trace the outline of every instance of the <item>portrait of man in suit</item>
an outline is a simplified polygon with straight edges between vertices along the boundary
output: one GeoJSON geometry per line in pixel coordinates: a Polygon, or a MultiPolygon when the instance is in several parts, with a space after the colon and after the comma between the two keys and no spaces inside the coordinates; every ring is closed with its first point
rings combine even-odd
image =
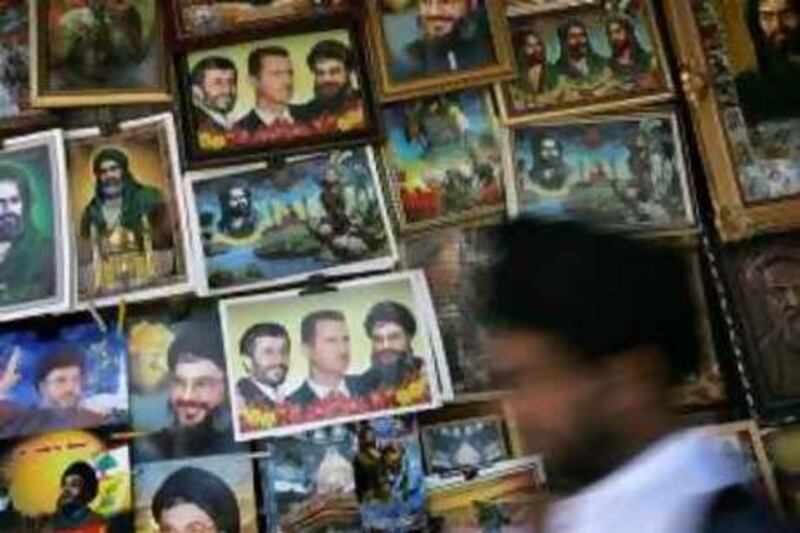
{"type": "Polygon", "coordinates": [[[242,408],[253,408],[263,410],[270,410],[283,403],[286,397],[284,385],[289,369],[291,342],[287,331],[281,324],[267,322],[256,324],[247,329],[240,339],[239,350],[249,376],[240,379],[236,385],[237,400],[242,408]]]}
{"type": "Polygon", "coordinates": [[[303,407],[307,407],[321,400],[361,397],[365,393],[361,377],[347,375],[351,359],[350,337],[345,317],[341,311],[327,309],[313,312],[304,317],[301,323],[301,338],[303,350],[309,361],[309,376],[300,387],[289,396],[289,403],[303,407]]]}

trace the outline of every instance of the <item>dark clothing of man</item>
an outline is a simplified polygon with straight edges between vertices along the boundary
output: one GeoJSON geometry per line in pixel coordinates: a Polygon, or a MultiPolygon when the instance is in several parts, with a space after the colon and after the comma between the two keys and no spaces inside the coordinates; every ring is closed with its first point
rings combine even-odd
{"type": "Polygon", "coordinates": [[[362,104],[362,96],[360,92],[355,90],[350,87],[346,87],[342,92],[331,98],[315,98],[304,105],[298,110],[298,114],[306,120],[315,120],[322,117],[327,116],[337,117],[360,108],[362,104]]]}
{"type": "MultiPolygon", "coordinates": [[[[318,397],[306,380],[301,386],[288,397],[287,402],[301,407],[307,407],[323,399],[318,397]]],[[[363,396],[369,392],[365,385],[363,378],[360,376],[345,376],[344,381],[351,397],[355,398],[363,396]]]]}
{"type": "Polygon", "coordinates": [[[245,402],[245,406],[249,408],[253,408],[261,410],[272,410],[276,407],[276,403],[268,396],[262,390],[251,378],[241,378],[237,384],[237,392],[245,402]]]}
{"type": "Polygon", "coordinates": [[[437,39],[418,39],[407,46],[400,58],[393,58],[390,64],[392,78],[400,81],[486,66],[495,60],[491,36],[486,20],[485,13],[481,10],[478,14],[466,17],[458,23],[450,35],[437,39]]]}
{"type": "Polygon", "coordinates": [[[12,243],[4,260],[0,265],[0,305],[7,305],[51,297],[55,295],[54,246],[52,239],[46,239],[37,232],[33,227],[29,226],[22,237],[12,243]]]}
{"type": "Polygon", "coordinates": [[[259,115],[254,109],[238,120],[234,126],[234,130],[243,131],[253,134],[262,130],[266,130],[289,127],[298,122],[305,122],[309,117],[302,106],[289,105],[288,112],[295,123],[291,123],[283,119],[279,118],[270,125],[265,124],[259,115]]]}
{"type": "Polygon", "coordinates": [[[196,127],[196,131],[201,132],[212,133],[222,135],[230,130],[221,125],[202,109],[195,105],[194,107],[195,111],[196,127]]]}
{"type": "Polygon", "coordinates": [[[746,489],[740,486],[732,486],[719,491],[712,499],[705,518],[700,529],[700,533],[790,533],[790,529],[775,518],[775,513],[769,509],[766,503],[752,494],[746,489]]]}
{"type": "Polygon", "coordinates": [[[597,81],[602,75],[606,68],[607,62],[603,57],[590,50],[585,58],[586,71],[585,72],[578,67],[578,62],[572,61],[564,54],[556,65],[558,73],[573,81],[578,81],[590,83],[597,81]]]}
{"type": "Polygon", "coordinates": [[[174,421],[172,426],[158,431],[148,436],[134,441],[134,447],[133,451],[135,459],[140,462],[151,462],[176,458],[223,454],[235,452],[240,446],[232,439],[232,427],[226,406],[221,406],[207,416],[205,420],[196,426],[182,427],[174,421]]]}
{"type": "Polygon", "coordinates": [[[54,532],[90,531],[94,531],[93,526],[98,531],[102,531],[105,524],[104,518],[90,509],[88,506],[80,506],[68,511],[60,511],[50,519],[48,525],[54,532]]]}
{"type": "Polygon", "coordinates": [[[395,390],[404,386],[419,377],[424,367],[424,360],[418,357],[411,355],[404,355],[393,367],[390,371],[380,369],[374,365],[362,376],[362,381],[368,393],[383,389],[395,390]]]}

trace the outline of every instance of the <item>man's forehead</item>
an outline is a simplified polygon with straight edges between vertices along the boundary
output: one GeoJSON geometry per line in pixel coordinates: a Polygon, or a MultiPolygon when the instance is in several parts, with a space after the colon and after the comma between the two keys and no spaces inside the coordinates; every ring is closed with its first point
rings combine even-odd
{"type": "Polygon", "coordinates": [[[214,362],[209,359],[193,356],[189,356],[191,357],[178,362],[175,367],[175,375],[182,377],[216,376],[225,372],[214,362]]]}
{"type": "Polygon", "coordinates": [[[796,10],[792,0],[760,0],[758,4],[758,10],[763,13],[772,13],[790,10],[796,10]]]}
{"type": "Polygon", "coordinates": [[[377,321],[373,327],[372,332],[374,334],[384,333],[384,334],[392,332],[397,330],[404,331],[403,327],[398,322],[385,320],[387,321],[377,321]]]}
{"type": "Polygon", "coordinates": [[[787,259],[777,260],[765,269],[765,277],[768,283],[774,284],[781,283],[796,285],[800,284],[800,260],[785,258],[787,259]]]}
{"type": "Polygon", "coordinates": [[[100,162],[100,167],[108,169],[112,168],[116,168],[120,167],[119,163],[116,161],[112,159],[106,159],[100,162]]]}
{"type": "Polygon", "coordinates": [[[20,190],[19,184],[13,179],[0,177],[0,194],[8,195],[9,194],[19,194],[20,190]]]}

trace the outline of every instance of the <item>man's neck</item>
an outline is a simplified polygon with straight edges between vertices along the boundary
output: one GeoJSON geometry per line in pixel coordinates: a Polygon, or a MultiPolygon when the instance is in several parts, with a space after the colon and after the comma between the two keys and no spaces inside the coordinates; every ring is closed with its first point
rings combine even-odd
{"type": "Polygon", "coordinates": [[[256,106],[260,111],[277,116],[285,113],[289,111],[289,106],[287,103],[277,102],[263,98],[259,95],[256,106]]]}
{"type": "Polygon", "coordinates": [[[619,64],[625,65],[629,65],[634,62],[632,50],[629,46],[628,48],[623,49],[621,53],[617,54],[613,59],[619,64]]]}
{"type": "Polygon", "coordinates": [[[330,389],[332,390],[337,388],[341,384],[344,379],[344,375],[338,374],[330,374],[319,372],[312,368],[309,374],[309,380],[318,386],[330,389]]]}

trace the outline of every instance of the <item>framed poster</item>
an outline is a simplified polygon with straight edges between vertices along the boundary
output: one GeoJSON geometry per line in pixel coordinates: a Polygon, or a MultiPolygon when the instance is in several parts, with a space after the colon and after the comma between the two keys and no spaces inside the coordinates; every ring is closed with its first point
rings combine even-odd
{"type": "Polygon", "coordinates": [[[439,475],[467,470],[477,471],[511,457],[511,451],[506,437],[503,417],[499,415],[492,416],[478,416],[434,424],[421,427],[420,431],[428,474],[439,475]]]}
{"type": "Polygon", "coordinates": [[[338,423],[351,422],[375,416],[396,415],[437,407],[446,395],[446,369],[441,365],[442,351],[424,279],[418,271],[369,277],[330,286],[319,292],[288,291],[223,300],[220,304],[230,389],[237,392],[232,406],[236,440],[250,440],[267,436],[278,436],[338,423]]]}
{"type": "Polygon", "coordinates": [[[415,97],[484,84],[512,77],[512,59],[507,38],[507,27],[502,4],[486,0],[462,0],[450,1],[443,5],[431,0],[412,0],[406,1],[367,2],[368,16],[381,99],[385,102],[415,97]]]}
{"type": "Polygon", "coordinates": [[[301,157],[276,165],[261,163],[189,173],[185,185],[195,257],[202,258],[198,263],[201,292],[216,294],[299,282],[314,274],[329,276],[388,269],[396,262],[397,252],[381,190],[372,150],[368,148],[328,152],[301,157]]]}
{"type": "Polygon", "coordinates": [[[322,151],[366,144],[377,137],[378,125],[357,17],[333,16],[324,19],[268,31],[269,38],[265,38],[265,28],[256,27],[212,40],[206,45],[178,55],[176,65],[182,105],[184,148],[188,164],[196,166],[262,160],[271,158],[316,150],[322,151]]]}
{"type": "Polygon", "coordinates": [[[121,123],[117,134],[102,135],[98,127],[67,132],[67,152],[68,156],[70,213],[75,245],[76,272],[73,281],[77,305],[112,305],[122,299],[133,301],[191,291],[190,247],[187,237],[179,160],[172,114],[161,114],[121,123]]]}
{"type": "Polygon", "coordinates": [[[30,2],[31,90],[33,104],[38,107],[71,107],[161,102],[170,102],[166,54],[163,38],[161,14],[156,0],[127,0],[119,3],[103,0],[77,3],[70,0],[35,0],[30,2]]]}
{"type": "Polygon", "coordinates": [[[70,303],[69,282],[73,266],[67,217],[66,169],[63,136],[61,130],[50,130],[38,133],[6,140],[0,153],[0,322],[51,312],[65,311],[70,303]]]}
{"type": "Polygon", "coordinates": [[[601,112],[669,100],[673,95],[673,86],[667,68],[665,52],[655,20],[652,1],[609,0],[601,2],[561,2],[563,9],[529,11],[517,5],[531,2],[516,2],[508,9],[523,13],[509,18],[514,53],[516,79],[495,85],[502,120],[507,124],[549,120],[566,115],[601,112]]]}
{"type": "Polygon", "coordinates": [[[800,12],[793,2],[768,2],[760,0],[694,0],[687,2],[670,2],[665,5],[677,54],[682,65],[682,81],[691,109],[714,201],[717,226],[724,241],[735,241],[766,232],[777,232],[800,222],[800,155],[797,128],[800,111],[800,97],[796,90],[800,69],[794,62],[800,28],[796,22],[800,12]],[[764,20],[788,20],[788,24],[759,23],[760,17],[764,20]]]}

